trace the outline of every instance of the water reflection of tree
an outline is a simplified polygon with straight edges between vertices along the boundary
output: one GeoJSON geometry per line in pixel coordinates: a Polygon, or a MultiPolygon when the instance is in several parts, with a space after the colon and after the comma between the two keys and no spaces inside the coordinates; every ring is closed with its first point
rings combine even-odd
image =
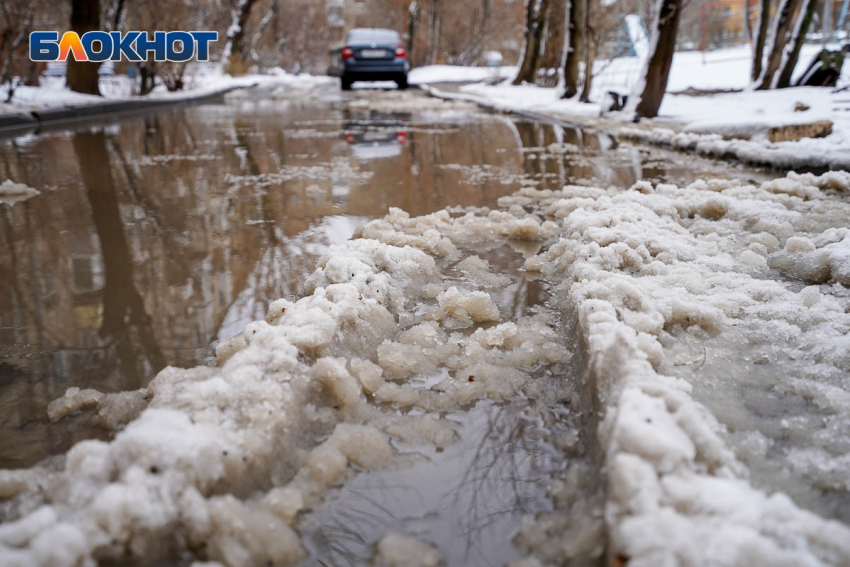
{"type": "MultiPolygon", "coordinates": [[[[524,172],[535,179],[541,179],[543,188],[560,189],[565,185],[588,183],[603,187],[611,185],[619,187],[628,187],[641,178],[641,161],[638,154],[635,162],[629,161],[624,164],[619,154],[611,152],[602,152],[603,140],[608,134],[586,132],[578,127],[551,125],[537,122],[517,121],[516,125],[523,146],[526,150],[524,157],[524,172]],[[563,151],[544,151],[551,143],[564,144],[563,151]],[[537,153],[537,159],[527,159],[530,153],[537,153]]],[[[644,179],[648,169],[643,172],[644,179]]]]}
{"type": "Polygon", "coordinates": [[[483,401],[464,417],[463,438],[429,462],[425,461],[397,472],[366,474],[344,486],[339,497],[330,499],[317,513],[307,518],[300,527],[312,553],[308,564],[350,566],[367,564],[373,553],[373,544],[389,531],[411,532],[435,543],[444,551],[448,565],[502,565],[512,547],[510,541],[523,515],[535,513],[548,508],[545,493],[551,474],[564,466],[562,455],[544,440],[553,433],[544,429],[540,410],[528,400],[519,397],[511,402],[499,405],[483,401]]]}
{"type": "Polygon", "coordinates": [[[111,342],[117,350],[123,374],[137,384],[143,382],[138,369],[139,345],[153,371],[157,372],[165,366],[165,359],[153,333],[151,318],[145,310],[144,301],[134,282],[132,257],[129,249],[110,167],[109,156],[103,131],[93,132],[79,132],[74,135],[73,142],[74,151],[80,164],[81,177],[87,193],[95,229],[99,239],[104,270],[104,286],[102,292],[103,314],[99,334],[102,338],[111,342]]]}
{"type": "Polygon", "coordinates": [[[464,518],[457,518],[464,538],[464,561],[468,562],[472,555],[485,553],[485,533],[491,526],[507,519],[515,524],[523,514],[539,511],[549,476],[558,466],[558,457],[553,448],[544,442],[545,436],[538,423],[524,414],[529,402],[525,400],[506,405],[498,406],[486,413],[484,432],[460,481],[454,489],[453,501],[456,509],[464,511],[464,518]]]}

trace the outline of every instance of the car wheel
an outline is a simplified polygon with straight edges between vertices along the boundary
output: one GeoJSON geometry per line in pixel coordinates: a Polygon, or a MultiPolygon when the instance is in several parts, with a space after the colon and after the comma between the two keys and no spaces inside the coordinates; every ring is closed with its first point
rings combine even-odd
{"type": "Polygon", "coordinates": [[[350,90],[352,86],[353,81],[349,78],[342,76],[341,79],[341,89],[345,91],[350,90]]]}
{"type": "Polygon", "coordinates": [[[403,75],[395,81],[399,89],[403,90],[408,88],[408,84],[407,75],[403,75]]]}

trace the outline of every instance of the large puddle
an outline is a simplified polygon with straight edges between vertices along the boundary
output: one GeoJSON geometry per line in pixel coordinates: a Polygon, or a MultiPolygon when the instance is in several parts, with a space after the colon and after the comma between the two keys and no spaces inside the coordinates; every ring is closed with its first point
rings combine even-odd
{"type": "MultiPolygon", "coordinates": [[[[251,321],[263,317],[272,299],[297,296],[303,281],[328,245],[345,241],[364,220],[384,215],[394,205],[416,216],[454,205],[490,206],[525,183],[554,188],[571,183],[599,183],[625,187],[642,178],[684,183],[698,176],[728,176],[728,165],[615,143],[610,137],[481,113],[440,108],[440,103],[412,93],[405,112],[386,113],[373,92],[368,105],[347,104],[331,95],[296,101],[279,92],[240,94],[225,102],[170,110],[124,119],[108,125],[0,140],[0,176],[37,188],[41,195],[13,206],[0,205],[0,468],[26,467],[98,432],[68,424],[48,425],[44,419],[45,406],[71,386],[92,387],[108,393],[141,387],[166,365],[191,366],[208,361],[215,341],[232,337],[251,321]]],[[[730,170],[746,179],[754,173],[730,170]]]]}

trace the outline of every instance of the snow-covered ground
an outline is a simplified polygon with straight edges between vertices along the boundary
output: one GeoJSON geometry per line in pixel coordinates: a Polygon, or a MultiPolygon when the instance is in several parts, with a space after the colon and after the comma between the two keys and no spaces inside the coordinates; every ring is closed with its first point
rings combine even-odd
{"type": "MultiPolygon", "coordinates": [[[[685,132],[751,138],[752,144],[738,144],[743,147],[739,154],[728,152],[744,160],[786,168],[805,166],[809,156],[813,159],[812,166],[848,167],[847,145],[850,140],[850,103],[846,93],[820,88],[796,88],[757,92],[749,91],[750,47],[742,46],[710,52],[679,52],[675,54],[668,87],[658,118],[648,122],[685,132]],[[772,127],[815,122],[830,119],[833,123],[832,134],[824,138],[774,144],[767,141],[767,130],[772,127]],[[707,96],[675,95],[690,88],[704,90],[727,90],[738,89],[742,91],[707,96]]],[[[606,61],[596,61],[597,71],[589,105],[576,100],[561,100],[559,89],[538,87],[533,85],[513,86],[507,81],[497,85],[475,84],[460,87],[461,97],[508,111],[519,110],[548,114],[579,121],[588,121],[598,117],[607,92],[611,90],[628,94],[641,69],[641,62],[636,56],[606,61]]],[[[805,45],[796,72],[801,74],[821,46],[805,45]]],[[[845,66],[838,86],[850,84],[850,66],[845,66]]],[[[664,136],[657,134],[648,136],[656,141],[664,136]]]]}
{"type": "Polygon", "coordinates": [[[409,74],[409,84],[421,84],[455,82],[483,81],[497,79],[506,79],[516,74],[516,68],[512,66],[502,66],[493,68],[480,66],[474,67],[443,65],[431,65],[412,69],[409,74]]]}
{"type": "Polygon", "coordinates": [[[152,99],[169,99],[178,100],[202,96],[231,88],[245,87],[253,85],[272,86],[296,86],[300,89],[309,90],[321,84],[331,84],[336,80],[328,77],[303,74],[295,76],[280,69],[275,69],[263,74],[251,74],[235,77],[223,73],[217,65],[199,66],[187,74],[185,78],[186,85],[185,90],[170,92],[160,83],[152,92],[144,97],[132,96],[138,81],[134,81],[125,76],[100,77],[101,96],[88,95],[74,92],[65,86],[65,79],[60,77],[44,77],[38,87],[17,86],[11,101],[0,103],[0,113],[11,113],[72,105],[100,104],[106,101],[152,99]]]}

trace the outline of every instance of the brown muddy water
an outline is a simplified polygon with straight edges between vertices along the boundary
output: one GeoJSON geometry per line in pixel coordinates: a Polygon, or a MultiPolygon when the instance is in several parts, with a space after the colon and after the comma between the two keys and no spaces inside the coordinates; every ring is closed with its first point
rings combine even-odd
{"type": "MultiPolygon", "coordinates": [[[[194,106],[170,109],[71,129],[0,139],[0,177],[37,188],[42,194],[14,205],[0,204],[0,469],[27,467],[66,450],[77,441],[106,434],[71,417],[49,424],[45,407],[72,386],[112,392],[141,388],[165,365],[186,367],[208,363],[216,344],[239,333],[246,323],[263,317],[271,300],[295,297],[329,245],[347,241],[359,225],[397,206],[416,216],[451,206],[494,206],[498,198],[530,183],[546,189],[575,183],[627,188],[639,179],[685,184],[698,177],[733,177],[756,182],[769,176],[757,171],[668,152],[620,144],[607,135],[448,106],[411,91],[406,105],[382,105],[382,92],[355,93],[343,99],[334,91],[295,97],[279,91],[256,91],[194,106]]],[[[523,515],[552,509],[544,491],[552,475],[564,473],[563,455],[548,444],[552,425],[590,431],[586,412],[561,408],[564,369],[544,368],[548,394],[499,404],[480,402],[467,411],[444,417],[459,422],[460,440],[442,452],[422,455],[419,447],[395,447],[416,457],[409,468],[361,475],[304,518],[301,528],[311,555],[307,564],[356,565],[369,560],[375,539],[400,525],[437,543],[449,564],[498,565],[520,555],[511,542],[523,515]]],[[[503,312],[514,317],[547,310],[547,282],[527,280],[518,270],[524,255],[508,248],[487,253],[490,264],[513,274],[516,283],[492,295],[503,312]]]]}

